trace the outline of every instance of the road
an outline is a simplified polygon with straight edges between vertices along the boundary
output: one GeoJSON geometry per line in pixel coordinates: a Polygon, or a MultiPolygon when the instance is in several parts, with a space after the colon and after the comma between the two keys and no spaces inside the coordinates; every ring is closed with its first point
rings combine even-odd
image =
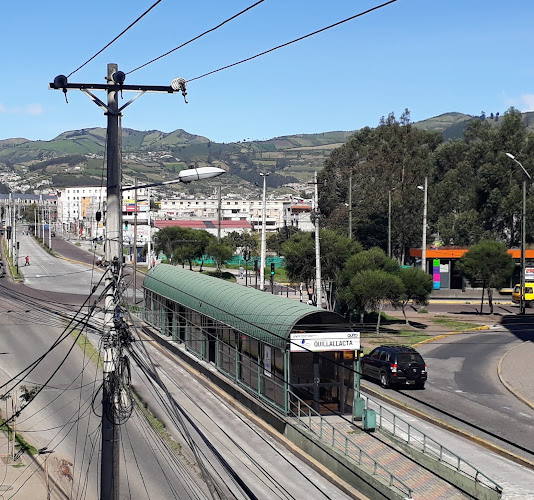
{"type": "MultiPolygon", "coordinates": [[[[498,376],[498,362],[515,345],[534,340],[534,316],[530,314],[520,317],[514,314],[504,314],[496,310],[497,314],[492,317],[496,324],[491,329],[455,335],[419,346],[418,350],[423,356],[428,366],[429,377],[424,391],[412,390],[384,391],[371,382],[364,383],[374,390],[379,390],[440,420],[467,431],[534,462],[534,410],[511,394],[503,385],[498,376]]],[[[459,315],[463,318],[470,309],[470,304],[430,304],[427,309],[433,312],[445,313],[450,316],[459,315]]],[[[515,306],[508,306],[515,313],[515,306]]]]}
{"type": "MultiPolygon", "coordinates": [[[[173,362],[151,347],[145,351],[141,342],[133,344],[132,352],[137,352],[139,363],[132,363],[133,386],[160,422],[165,422],[165,432],[156,433],[140,409],[146,405],[136,406],[131,417],[121,427],[121,498],[209,498],[208,486],[200,478],[210,478],[220,498],[318,498],[344,499],[350,498],[304,462],[286,450],[255,423],[240,415],[224,401],[205,389],[173,362]],[[171,403],[164,405],[165,395],[151,384],[146,372],[156,370],[161,373],[160,377],[169,388],[171,403]]],[[[32,445],[54,451],[50,460],[52,476],[75,498],[98,498],[100,426],[101,371],[68,336],[54,348],[50,348],[63,332],[68,320],[60,312],[71,314],[75,304],[83,303],[87,291],[101,273],[71,262],[66,273],[66,263],[46,253],[27,235],[21,238],[21,251],[30,253],[31,265],[20,269],[25,276],[25,285],[0,284],[2,294],[0,324],[3,351],[0,378],[2,385],[14,377],[14,383],[9,384],[1,391],[23,384],[27,390],[43,389],[22,411],[16,422],[17,428],[32,445]],[[44,359],[31,373],[18,374],[46,352],[44,359]]],[[[99,330],[88,333],[92,343],[99,345],[99,330]]],[[[29,492],[21,490],[20,495],[12,498],[28,498],[29,492]]],[[[99,313],[93,321],[102,320],[99,313]]]]}

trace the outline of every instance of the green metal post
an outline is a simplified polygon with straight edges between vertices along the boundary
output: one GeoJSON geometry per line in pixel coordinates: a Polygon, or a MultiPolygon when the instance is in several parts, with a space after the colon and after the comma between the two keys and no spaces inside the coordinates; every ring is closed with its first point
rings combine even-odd
{"type": "Polygon", "coordinates": [[[355,374],[354,379],[354,386],[353,409],[353,421],[362,420],[365,407],[365,400],[360,396],[361,366],[360,355],[362,351],[358,350],[355,353],[355,358],[353,362],[353,370],[355,374]]]}

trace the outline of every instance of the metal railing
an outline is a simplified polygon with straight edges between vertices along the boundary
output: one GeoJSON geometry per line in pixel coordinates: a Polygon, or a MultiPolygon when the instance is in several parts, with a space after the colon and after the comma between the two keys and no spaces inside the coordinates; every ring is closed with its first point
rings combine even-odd
{"type": "Polygon", "coordinates": [[[396,476],[390,472],[376,460],[367,453],[347,435],[336,428],[304,401],[301,399],[290,390],[288,390],[291,402],[289,406],[289,416],[295,417],[299,423],[316,436],[323,442],[367,469],[373,475],[382,477],[390,488],[394,488],[410,498],[412,495],[413,489],[396,476]]]}
{"type": "Polygon", "coordinates": [[[386,432],[401,440],[418,451],[470,477],[481,484],[502,494],[503,489],[500,485],[490,478],[476,467],[417,428],[385,407],[378,401],[362,394],[366,400],[366,408],[375,410],[377,415],[377,427],[386,432]]]}

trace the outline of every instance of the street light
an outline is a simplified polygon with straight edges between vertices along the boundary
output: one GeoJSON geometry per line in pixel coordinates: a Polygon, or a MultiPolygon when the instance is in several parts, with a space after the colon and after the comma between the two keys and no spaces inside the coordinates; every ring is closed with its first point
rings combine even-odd
{"type": "Polygon", "coordinates": [[[424,191],[424,198],[423,221],[423,226],[422,247],[422,268],[426,273],[426,243],[427,221],[427,197],[428,183],[428,179],[425,175],[424,186],[417,186],[417,188],[424,191]]]}
{"type": "MultiPolygon", "coordinates": [[[[521,252],[521,263],[520,286],[520,314],[525,314],[525,258],[526,236],[526,180],[523,180],[523,186],[522,221],[522,229],[521,252]]],[[[509,158],[519,165],[528,178],[531,181],[531,176],[519,161],[510,153],[505,153],[509,158]]]]}
{"type": "Polygon", "coordinates": [[[151,269],[151,229],[150,206],[150,187],[163,186],[178,183],[187,183],[198,180],[202,180],[216,177],[225,173],[225,170],[217,167],[201,167],[199,168],[185,169],[179,172],[177,179],[162,182],[126,187],[121,188],[121,191],[126,191],[137,190],[143,188],[147,188],[148,194],[148,247],[147,251],[148,259],[148,269],[151,269]]]}
{"type": "Polygon", "coordinates": [[[266,177],[270,175],[269,173],[259,173],[263,178],[263,186],[262,209],[262,228],[261,239],[260,272],[260,290],[263,291],[265,287],[265,279],[264,275],[266,260],[266,177]]]}

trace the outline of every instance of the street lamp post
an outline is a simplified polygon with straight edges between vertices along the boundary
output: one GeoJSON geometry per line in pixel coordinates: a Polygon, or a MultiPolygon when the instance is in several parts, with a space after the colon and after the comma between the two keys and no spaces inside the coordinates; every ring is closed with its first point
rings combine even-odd
{"type": "MultiPolygon", "coordinates": [[[[520,293],[520,314],[525,314],[525,259],[526,237],[526,180],[523,180],[522,191],[522,228],[521,251],[520,293]]],[[[512,160],[519,165],[528,178],[531,181],[531,176],[519,161],[515,157],[515,156],[509,153],[504,153],[512,160]]]]}
{"type": "Polygon", "coordinates": [[[423,219],[423,226],[422,247],[422,268],[426,273],[426,243],[427,221],[427,201],[428,183],[428,179],[425,175],[424,186],[416,186],[420,189],[424,191],[424,196],[423,219]]]}
{"type": "Polygon", "coordinates": [[[269,176],[269,173],[259,173],[263,178],[263,186],[262,209],[262,222],[261,245],[260,268],[260,290],[264,292],[265,286],[265,276],[264,276],[266,260],[266,177],[269,176]]]}

